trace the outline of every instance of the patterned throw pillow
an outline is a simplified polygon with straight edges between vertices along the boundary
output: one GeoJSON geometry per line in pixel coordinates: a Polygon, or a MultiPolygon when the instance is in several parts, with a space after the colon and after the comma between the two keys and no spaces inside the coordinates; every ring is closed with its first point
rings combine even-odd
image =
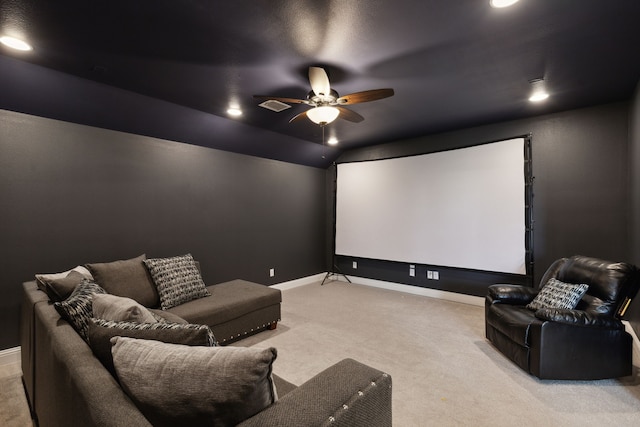
{"type": "Polygon", "coordinates": [[[87,341],[87,336],[86,332],[89,320],[93,316],[92,303],[94,294],[102,294],[106,293],[102,287],[92,281],[85,279],[82,283],[78,285],[70,296],[65,300],[61,302],[55,302],[54,306],[63,319],[69,322],[85,341],[87,341]]]}
{"type": "Polygon", "coordinates": [[[534,310],[545,308],[571,309],[575,308],[580,300],[584,295],[588,288],[588,284],[571,284],[562,282],[556,279],[550,279],[537,295],[532,302],[527,305],[527,308],[534,310]]]}
{"type": "Polygon", "coordinates": [[[146,259],[144,262],[147,267],[156,286],[160,299],[161,308],[165,310],[198,298],[209,296],[210,294],[206,288],[198,269],[191,254],[167,258],[146,259]]]}
{"type": "Polygon", "coordinates": [[[189,330],[201,333],[206,337],[206,343],[201,344],[208,346],[218,346],[217,341],[212,331],[209,326],[203,325],[184,323],[172,323],[168,322],[146,323],[128,322],[112,321],[101,319],[91,318],[91,323],[104,328],[113,328],[128,331],[180,331],[189,330]]]}
{"type": "Polygon", "coordinates": [[[113,365],[111,338],[115,336],[120,336],[193,346],[216,346],[217,342],[210,328],[204,325],[169,323],[144,323],[111,321],[93,318],[90,319],[87,333],[89,341],[89,345],[96,356],[113,376],[116,377],[115,369],[113,365]]]}

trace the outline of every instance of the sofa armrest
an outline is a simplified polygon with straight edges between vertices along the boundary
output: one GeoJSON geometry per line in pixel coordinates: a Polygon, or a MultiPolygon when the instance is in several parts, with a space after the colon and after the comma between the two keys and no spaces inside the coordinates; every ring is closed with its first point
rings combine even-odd
{"type": "Polygon", "coordinates": [[[488,293],[486,297],[487,302],[492,304],[497,302],[515,305],[525,305],[529,303],[534,299],[538,292],[538,290],[527,286],[508,284],[496,284],[488,287],[488,293]]]}
{"type": "Polygon", "coordinates": [[[536,317],[541,320],[550,321],[579,326],[584,326],[601,327],[611,329],[624,329],[624,326],[620,320],[607,316],[595,314],[580,310],[541,308],[534,313],[536,317]]]}
{"type": "Polygon", "coordinates": [[[344,359],[320,373],[284,396],[271,406],[240,424],[241,427],[258,426],[308,426],[312,425],[351,426],[359,425],[388,427],[392,425],[391,379],[389,375],[351,359],[344,359]]]}

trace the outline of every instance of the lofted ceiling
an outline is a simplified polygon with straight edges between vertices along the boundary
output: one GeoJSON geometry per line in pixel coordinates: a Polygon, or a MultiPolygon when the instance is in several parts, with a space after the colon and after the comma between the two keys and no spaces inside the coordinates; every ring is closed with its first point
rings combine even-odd
{"type": "Polygon", "coordinates": [[[493,9],[487,0],[295,0],[75,1],[0,0],[0,33],[25,38],[35,49],[22,53],[0,45],[0,108],[4,109],[318,167],[326,167],[344,150],[467,127],[628,99],[640,80],[640,0],[521,0],[510,8],[493,9]],[[340,95],[377,88],[394,88],[394,97],[348,106],[366,119],[359,124],[339,119],[325,127],[324,139],[334,136],[340,142],[334,148],[324,145],[322,128],[305,119],[289,124],[290,118],[310,107],[298,103],[279,113],[259,107],[255,94],[305,99],[310,89],[307,73],[309,65],[325,67],[332,86],[340,95]],[[543,78],[551,97],[544,103],[530,104],[531,79],[543,78]],[[231,106],[242,108],[243,115],[231,118],[226,111],[231,106]]]}

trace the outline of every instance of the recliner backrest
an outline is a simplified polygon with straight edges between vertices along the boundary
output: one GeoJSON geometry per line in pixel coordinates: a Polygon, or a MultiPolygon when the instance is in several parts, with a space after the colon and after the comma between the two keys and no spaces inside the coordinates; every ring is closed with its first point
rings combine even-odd
{"type": "Polygon", "coordinates": [[[636,294],[640,285],[640,277],[638,268],[630,264],[624,263],[617,263],[589,257],[579,255],[558,260],[551,265],[545,274],[540,284],[540,288],[551,278],[555,278],[566,283],[585,283],[589,285],[587,292],[576,308],[584,311],[616,317],[621,306],[628,303],[627,299],[632,299],[636,294]]]}

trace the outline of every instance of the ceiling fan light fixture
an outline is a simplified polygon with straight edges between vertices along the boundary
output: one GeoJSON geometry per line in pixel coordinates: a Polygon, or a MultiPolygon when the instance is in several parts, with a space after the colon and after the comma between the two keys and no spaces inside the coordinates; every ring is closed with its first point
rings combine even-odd
{"type": "Polygon", "coordinates": [[[503,8],[511,6],[519,1],[520,0],[491,0],[490,3],[492,7],[497,8],[503,8]]]}
{"type": "Polygon", "coordinates": [[[339,115],[339,111],[337,108],[329,106],[321,106],[319,107],[313,108],[307,111],[307,116],[310,120],[319,125],[323,126],[328,124],[334,121],[339,115]]]}

